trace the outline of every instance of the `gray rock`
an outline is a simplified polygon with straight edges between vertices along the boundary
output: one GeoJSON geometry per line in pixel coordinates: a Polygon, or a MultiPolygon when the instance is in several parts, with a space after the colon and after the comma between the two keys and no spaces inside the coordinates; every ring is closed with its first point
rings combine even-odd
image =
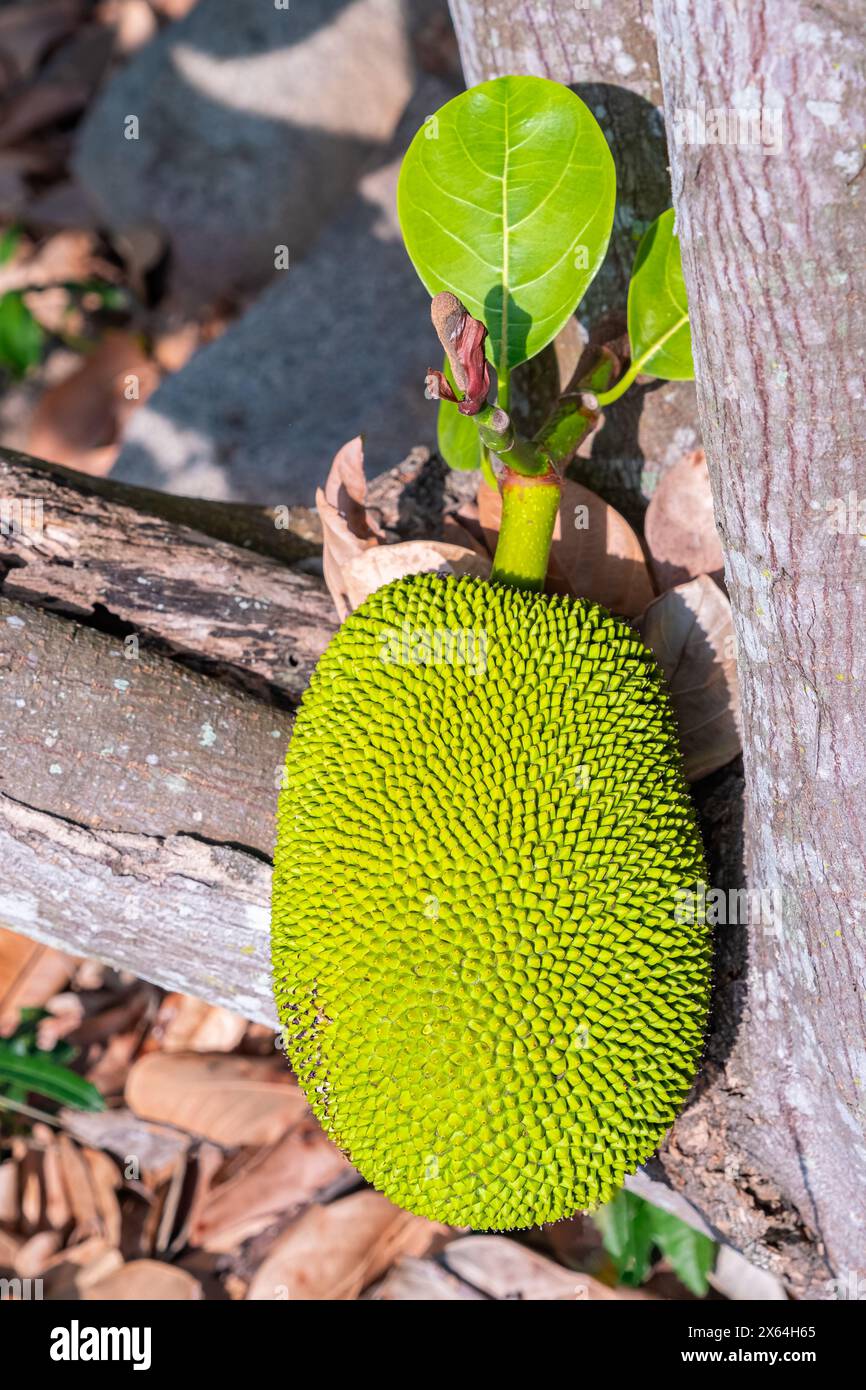
{"type": "Polygon", "coordinates": [[[288,8],[277,8],[273,0],[201,0],[188,17],[167,28],[112,79],[84,123],[74,163],[76,175],[105,224],[115,230],[153,221],[167,232],[172,252],[172,288],[189,303],[258,288],[275,274],[275,247],[286,246],[292,261],[303,255],[335,209],[343,204],[371,153],[388,145],[410,94],[413,81],[402,0],[293,0],[288,8]],[[138,120],[138,138],[127,138],[132,116],[138,120]]]}
{"type": "MultiPolygon", "coordinates": [[[[180,494],[280,504],[311,504],[338,447],[361,431],[364,435],[368,478],[400,461],[414,445],[435,443],[436,406],[423,398],[424,373],[442,357],[429,320],[429,299],[405,252],[396,216],[395,189],[400,159],[394,157],[362,178],[356,198],[303,262],[283,273],[243,317],[218,340],[200,351],[134,414],[112,475],[138,484],[180,494]]],[[[453,93],[446,84],[428,78],[415,96],[393,146],[403,148],[422,121],[453,93]]]]}

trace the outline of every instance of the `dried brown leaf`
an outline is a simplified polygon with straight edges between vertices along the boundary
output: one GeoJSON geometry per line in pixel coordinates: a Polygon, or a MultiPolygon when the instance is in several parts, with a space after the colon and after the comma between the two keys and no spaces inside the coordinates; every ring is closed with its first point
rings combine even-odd
{"type": "Polygon", "coordinates": [[[212,1252],[228,1252],[281,1217],[295,1214],[338,1184],[356,1181],[357,1175],[346,1158],[328,1139],[312,1116],[308,1115],[275,1145],[256,1154],[232,1179],[213,1188],[202,1204],[190,1231],[190,1242],[212,1252]]]}
{"type": "Polygon", "coordinates": [[[92,1065],[88,1066],[85,1075],[87,1080],[96,1087],[106,1099],[122,1094],[128,1072],[139,1047],[140,1036],[137,1030],[132,1030],[109,1039],[92,1065]]]}
{"type": "Polygon", "coordinates": [[[645,518],[645,538],[655,579],[661,592],[703,574],[721,579],[724,566],[720,540],[716,529],[708,469],[704,452],[699,450],[685,456],[665,474],[652,497],[645,518]]]}
{"type": "Polygon", "coordinates": [[[383,1280],[369,1296],[372,1301],[483,1301],[484,1296],[444,1269],[434,1260],[403,1257],[395,1264],[383,1280]]]}
{"type": "Polygon", "coordinates": [[[200,1282],[186,1271],[166,1263],[155,1260],[143,1259],[130,1262],[100,1280],[88,1284],[81,1294],[82,1300],[136,1301],[196,1301],[204,1298],[200,1282]]]}
{"type": "Polygon", "coordinates": [[[480,521],[477,500],[468,500],[463,502],[457,511],[445,513],[442,524],[442,539],[450,543],[468,548],[485,557],[492,558],[480,521]]]}
{"type": "Polygon", "coordinates": [[[0,927],[0,1036],[6,1036],[18,1026],[21,1008],[41,1008],[54,995],[66,986],[76,965],[77,959],[0,927]]]}
{"type": "Polygon", "coordinates": [[[188,1183],[180,1219],[177,1224],[169,1252],[174,1253],[183,1249],[190,1243],[190,1233],[198,1223],[199,1215],[208,1200],[217,1176],[225,1166],[225,1154],[218,1146],[203,1142],[197,1146],[190,1159],[187,1169],[188,1183]]]}
{"type": "Polygon", "coordinates": [[[27,0],[27,3],[6,4],[0,11],[0,54],[5,75],[19,79],[29,76],[45,53],[74,29],[84,13],[84,0],[27,0]]]}
{"type": "Polygon", "coordinates": [[[741,752],[741,718],[735,642],[730,603],[714,581],[704,574],[689,582],[673,588],[651,603],[636,625],[645,643],[652,649],[667,680],[677,719],[687,778],[694,781],[722,767],[741,752]]]}
{"type": "Polygon", "coordinates": [[[19,1252],[24,1242],[21,1237],[0,1229],[0,1274],[5,1274],[14,1270],[19,1252]]]}
{"type": "Polygon", "coordinates": [[[609,1301],[624,1297],[645,1297],[638,1291],[613,1290],[589,1275],[568,1270],[525,1246],[504,1236],[486,1235],[464,1237],[450,1243],[443,1253],[443,1259],[450,1270],[474,1288],[497,1300],[554,1301],[609,1301]]]}
{"type": "Polygon", "coordinates": [[[0,268],[0,295],[13,291],[38,290],[87,279],[95,274],[114,273],[96,254],[96,237],[89,231],[71,229],[58,232],[49,238],[31,254],[18,257],[0,268]]]}
{"type": "Polygon", "coordinates": [[[64,121],[79,113],[86,105],[92,90],[90,81],[71,77],[55,78],[44,77],[15,95],[14,100],[5,105],[0,115],[0,147],[12,146],[55,122],[64,121]]]}
{"type": "Polygon", "coordinates": [[[344,445],[334,458],[324,489],[317,489],[316,505],[323,529],[323,568],[325,580],[342,622],[352,609],[344,578],[345,566],[366,549],[378,544],[378,533],[366,509],[366,484],[362,438],[358,436],[344,445]]]}
{"type": "MultiPolygon", "coordinates": [[[[44,1209],[45,1218],[52,1229],[62,1232],[72,1219],[72,1212],[63,1175],[61,1150],[56,1138],[49,1131],[44,1137],[43,1163],[44,1209]]],[[[38,1127],[34,1126],[34,1138],[38,1127]]]]}
{"type": "Polygon", "coordinates": [[[93,1237],[59,1251],[45,1262],[43,1271],[44,1281],[44,1294],[46,1298],[59,1300],[80,1298],[87,1286],[107,1276],[124,1263],[119,1250],[111,1246],[102,1237],[93,1237]]]}
{"type": "Polygon", "coordinates": [[[35,408],[28,439],[28,451],[38,457],[92,474],[103,475],[110,468],[118,448],[120,434],[128,418],[149,396],[159,383],[159,370],[147,355],[139,338],[132,333],[110,332],[71,375],[45,391],[35,408]]]}
{"type": "Polygon", "coordinates": [[[103,1152],[97,1149],[83,1149],[82,1155],[88,1168],[100,1226],[100,1232],[110,1245],[119,1246],[121,1241],[122,1220],[117,1191],[120,1180],[118,1169],[112,1160],[103,1152]]]}
{"type": "Polygon", "coordinates": [[[28,1139],[21,1139],[26,1148],[19,1162],[20,1184],[20,1199],[19,1228],[28,1235],[41,1229],[43,1222],[43,1213],[42,1163],[41,1155],[28,1139]]]}
{"type": "Polygon", "coordinates": [[[114,29],[116,46],[119,53],[126,55],[133,53],[154,37],[158,28],[156,15],[148,0],[102,0],[95,14],[100,22],[108,24],[114,29]]]}
{"type": "Polygon", "coordinates": [[[175,20],[185,17],[192,9],[198,0],[151,0],[151,4],[156,11],[169,19],[175,20]]]}
{"type": "Polygon", "coordinates": [[[203,1000],[174,992],[163,999],[149,1036],[163,1052],[191,1051],[196,1052],[231,1052],[239,1044],[247,1028],[247,1021],[241,1016],[223,1007],[209,1004],[203,1000]]]}
{"type": "Polygon", "coordinates": [[[282,1060],[219,1054],[177,1053],[153,1053],[140,1058],[130,1070],[125,1095],[128,1106],[143,1118],[172,1125],[226,1147],[273,1143],[306,1113],[306,1102],[300,1089],[292,1080],[282,1060]]]}
{"type": "Polygon", "coordinates": [[[177,372],[188,362],[201,343],[202,337],[200,325],[191,321],[168,328],[157,337],[153,344],[153,355],[162,370],[167,373],[177,372]]]}
{"type": "MultiPolygon", "coordinates": [[[[580,484],[567,479],[563,483],[561,504],[552,543],[547,586],[549,591],[569,594],[602,604],[613,612],[629,617],[639,614],[653,598],[654,591],[641,544],[635,532],[619,512],[580,484]]],[[[483,481],[479,491],[479,517],[491,550],[495,550],[502,512],[500,493],[483,481]]]]}
{"type": "Polygon", "coordinates": [[[318,1301],[349,1300],[357,1298],[362,1289],[381,1276],[400,1255],[422,1255],[444,1228],[397,1208],[383,1196],[371,1191],[357,1192],[325,1206],[313,1205],[278,1239],[252,1279],[247,1298],[255,1301],[304,1299],[318,1301]]]}
{"type": "Polygon", "coordinates": [[[58,1138],[59,1156],[67,1197],[75,1225],[75,1236],[82,1240],[95,1235],[104,1237],[99,1210],[88,1164],[81,1151],[66,1133],[59,1133],[58,1138]]]}
{"type": "Polygon", "coordinates": [[[153,1253],[162,1255],[168,1250],[172,1243],[180,1218],[182,1198],[186,1184],[188,1168],[188,1159],[184,1158],[178,1162],[164,1193],[159,1215],[159,1220],[154,1233],[153,1244],[153,1253]]]}
{"type": "Polygon", "coordinates": [[[388,583],[407,575],[430,572],[454,575],[468,574],[486,578],[490,571],[490,560],[472,549],[439,541],[407,541],[368,549],[356,556],[343,567],[344,588],[351,610],[355,609],[371,594],[388,583]]]}
{"type": "Polygon", "coordinates": [[[14,1158],[8,1158],[0,1164],[0,1224],[4,1225],[13,1226],[17,1223],[19,1211],[19,1181],[20,1177],[18,1160],[14,1158]]]}
{"type": "Polygon", "coordinates": [[[60,1233],[52,1230],[45,1230],[35,1234],[20,1245],[15,1256],[14,1267],[16,1275],[21,1278],[37,1279],[41,1277],[58,1250],[61,1243],[60,1233]]]}
{"type": "Polygon", "coordinates": [[[84,1145],[103,1149],[119,1158],[126,1164],[131,1160],[136,1166],[134,1176],[154,1185],[168,1177],[191,1144],[188,1136],[176,1130],[149,1123],[125,1108],[93,1113],[69,1110],[62,1110],[59,1117],[66,1131],[84,1145]]]}
{"type": "Polygon", "coordinates": [[[115,992],[105,992],[85,1001],[85,1016],[70,1037],[70,1041],[79,1048],[103,1042],[129,1031],[140,1031],[150,1017],[155,1015],[159,996],[155,986],[143,981],[137,981],[132,988],[125,991],[119,999],[115,992]]]}

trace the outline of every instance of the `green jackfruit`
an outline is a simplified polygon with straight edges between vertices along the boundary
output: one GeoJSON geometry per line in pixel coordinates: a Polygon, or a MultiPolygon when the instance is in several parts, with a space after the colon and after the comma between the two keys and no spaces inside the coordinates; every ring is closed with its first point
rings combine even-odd
{"type": "Polygon", "coordinates": [[[700,837],[682,773],[675,723],[655,660],[630,628],[598,606],[463,578],[417,574],[375,592],[341,627],[317,668],[295,724],[279,806],[272,935],[276,999],[291,1063],[322,1125],[371,1183],[413,1213],[479,1229],[507,1229],[551,1221],[603,1203],[656,1148],[687,1095],[702,1049],[711,973],[706,922],[682,907],[704,875],[700,837]]]}

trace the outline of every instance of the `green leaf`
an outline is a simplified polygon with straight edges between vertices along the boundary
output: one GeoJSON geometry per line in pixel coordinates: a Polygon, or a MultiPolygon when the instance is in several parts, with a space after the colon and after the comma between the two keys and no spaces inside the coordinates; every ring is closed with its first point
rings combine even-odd
{"type": "Polygon", "coordinates": [[[655,1246],[666,1256],[681,1282],[697,1296],[703,1296],[708,1290],[707,1275],[713,1266],[716,1249],[714,1242],[673,1215],[653,1205],[644,1199],[623,1189],[613,1200],[598,1210],[593,1218],[602,1235],[604,1247],[613,1261],[620,1281],[629,1286],[638,1286],[647,1276],[653,1264],[655,1246]]]}
{"type": "Polygon", "coordinates": [[[65,1067],[59,1065],[46,1056],[23,1056],[6,1044],[0,1044],[0,1086],[8,1085],[28,1092],[33,1091],[61,1104],[83,1110],[98,1111],[105,1109],[105,1102],[96,1087],[65,1067]]]}
{"type": "Polygon", "coordinates": [[[601,1231],[604,1247],[613,1260],[619,1280],[628,1286],[637,1287],[644,1281],[651,1267],[653,1244],[649,1203],[622,1189],[612,1201],[599,1209],[594,1215],[594,1220],[601,1231]]]}
{"type": "Polygon", "coordinates": [[[693,379],[694,375],[689,317],[679,241],[674,231],[674,209],[669,209],[652,223],[641,240],[636,255],[628,295],[628,326],[633,368],[639,363],[639,371],[667,380],[693,379]]]}
{"type": "Polygon", "coordinates": [[[12,258],[20,243],[21,237],[21,230],[14,225],[7,228],[0,236],[0,266],[8,263],[12,258]]]}
{"type": "MultiPolygon", "coordinates": [[[[440,400],[437,421],[437,447],[440,455],[450,468],[467,471],[479,468],[481,446],[477,427],[473,418],[460,414],[456,404],[440,400]]],[[[443,372],[452,388],[456,389],[449,361],[446,355],[443,364],[443,372]]]]}
{"type": "Polygon", "coordinates": [[[549,343],[571,315],[602,263],[610,234],[615,200],[615,169],[604,135],[587,106],[568,88],[540,77],[510,76],[483,83],[447,103],[418,131],[403,161],[398,188],[398,210],[408,253],[430,294],[451,290],[488,329],[491,357],[501,377],[549,343]]]}
{"type": "Polygon", "coordinates": [[[710,1238],[695,1230],[677,1217],[651,1206],[653,1239],[669,1261],[681,1282],[695,1295],[702,1296],[708,1291],[707,1275],[712,1268],[715,1260],[716,1246],[710,1238]]]}
{"type": "Polygon", "coordinates": [[[40,361],[44,342],[44,331],[27,308],[20,293],[11,291],[0,299],[0,364],[17,376],[21,376],[40,361]]]}

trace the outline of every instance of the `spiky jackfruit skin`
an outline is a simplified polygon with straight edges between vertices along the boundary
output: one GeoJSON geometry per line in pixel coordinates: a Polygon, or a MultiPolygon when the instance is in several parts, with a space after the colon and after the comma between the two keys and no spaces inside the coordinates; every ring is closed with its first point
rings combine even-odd
{"type": "Polygon", "coordinates": [[[689,1090],[702,1048],[711,972],[707,926],[679,905],[704,874],[700,837],[682,773],[676,730],[663,681],[651,655],[629,627],[597,606],[462,578],[417,574],[378,590],[345,622],[318,665],[294,728],[279,806],[272,931],[276,999],[291,1062],[318,1118],[369,1181],[402,1207],[437,1220],[482,1229],[509,1229],[554,1220],[608,1200],[629,1174],[656,1149],[689,1090]]]}

